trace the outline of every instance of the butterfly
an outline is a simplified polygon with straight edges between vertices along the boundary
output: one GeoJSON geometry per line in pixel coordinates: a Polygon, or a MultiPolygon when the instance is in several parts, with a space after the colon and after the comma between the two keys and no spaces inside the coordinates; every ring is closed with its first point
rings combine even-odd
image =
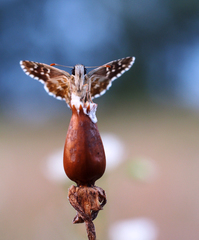
{"type": "Polygon", "coordinates": [[[121,59],[115,60],[98,67],[87,73],[86,67],[81,64],[76,64],[72,70],[72,75],[65,71],[52,66],[47,64],[30,61],[25,60],[20,62],[21,67],[26,74],[44,84],[45,90],[51,95],[61,100],[65,100],[68,105],[70,104],[72,95],[78,97],[82,101],[89,97],[92,99],[98,97],[104,94],[111,86],[113,81],[119,77],[125,72],[130,69],[133,64],[135,60],[135,57],[127,57],[121,59]]]}

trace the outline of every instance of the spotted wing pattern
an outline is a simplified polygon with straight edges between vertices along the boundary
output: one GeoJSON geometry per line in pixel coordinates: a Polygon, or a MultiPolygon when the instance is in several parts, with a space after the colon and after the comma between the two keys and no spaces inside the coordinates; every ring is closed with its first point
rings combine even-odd
{"type": "Polygon", "coordinates": [[[87,81],[91,83],[91,87],[90,92],[92,98],[95,98],[100,96],[104,94],[111,86],[113,81],[119,77],[125,72],[130,69],[133,64],[135,60],[135,57],[127,57],[125,58],[124,58],[112,61],[105,64],[104,65],[97,68],[88,73],[86,76],[88,80],[87,81]]]}
{"type": "Polygon", "coordinates": [[[46,64],[30,61],[20,61],[20,63],[21,67],[26,74],[35,79],[40,81],[40,82],[44,84],[44,87],[47,92],[51,95],[55,97],[60,100],[65,100],[69,105],[70,99],[70,87],[71,75],[67,72],[51,66],[46,64]]]}

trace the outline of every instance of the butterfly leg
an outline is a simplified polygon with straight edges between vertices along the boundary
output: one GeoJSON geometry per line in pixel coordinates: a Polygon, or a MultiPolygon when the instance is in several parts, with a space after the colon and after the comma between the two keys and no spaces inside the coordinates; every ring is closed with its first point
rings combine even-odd
{"type": "Polygon", "coordinates": [[[83,101],[84,103],[89,102],[93,103],[89,89],[89,84],[84,84],[83,86],[85,91],[83,101]]]}
{"type": "Polygon", "coordinates": [[[87,85],[87,89],[86,94],[87,101],[88,101],[92,103],[93,103],[91,96],[90,90],[91,88],[91,82],[90,80],[88,84],[84,84],[87,85]]]}
{"type": "Polygon", "coordinates": [[[89,99],[92,104],[93,102],[91,97],[91,93],[89,92],[88,92],[88,99],[89,99]]]}
{"type": "Polygon", "coordinates": [[[83,95],[82,93],[83,97],[82,100],[84,104],[87,102],[87,96],[88,88],[88,84],[84,84],[83,87],[83,95]]]}

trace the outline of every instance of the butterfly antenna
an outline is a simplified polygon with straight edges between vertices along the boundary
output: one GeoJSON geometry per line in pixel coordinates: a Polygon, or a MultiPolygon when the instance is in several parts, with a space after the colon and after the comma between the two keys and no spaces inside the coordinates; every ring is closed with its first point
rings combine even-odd
{"type": "MultiPolygon", "coordinates": [[[[102,67],[106,67],[110,68],[112,66],[108,65],[102,65],[100,66],[85,66],[85,68],[95,68],[102,67]]],[[[50,66],[59,66],[69,68],[74,68],[74,66],[67,66],[54,63],[51,63],[50,66]]]]}
{"type": "Polygon", "coordinates": [[[67,66],[54,63],[51,63],[50,66],[59,66],[69,68],[73,68],[73,66],[67,66]]]}
{"type": "Polygon", "coordinates": [[[99,66],[84,66],[87,68],[92,68],[105,67],[109,67],[110,68],[112,66],[108,65],[101,65],[99,66]]]}
{"type": "Polygon", "coordinates": [[[99,66],[84,66],[87,68],[97,68],[101,66],[99,66]]]}

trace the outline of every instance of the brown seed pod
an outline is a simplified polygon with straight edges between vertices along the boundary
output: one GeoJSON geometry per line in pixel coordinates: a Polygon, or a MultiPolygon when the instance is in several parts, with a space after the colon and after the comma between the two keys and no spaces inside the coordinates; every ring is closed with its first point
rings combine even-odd
{"type": "MultiPolygon", "coordinates": [[[[78,186],[93,186],[96,180],[100,178],[104,174],[106,163],[105,154],[102,141],[96,124],[91,119],[84,111],[81,105],[78,111],[75,107],[71,107],[72,111],[72,115],[67,134],[64,149],[64,169],[66,174],[71,180],[76,182],[78,186]]],[[[90,111],[89,106],[86,111],[90,111]]]]}

